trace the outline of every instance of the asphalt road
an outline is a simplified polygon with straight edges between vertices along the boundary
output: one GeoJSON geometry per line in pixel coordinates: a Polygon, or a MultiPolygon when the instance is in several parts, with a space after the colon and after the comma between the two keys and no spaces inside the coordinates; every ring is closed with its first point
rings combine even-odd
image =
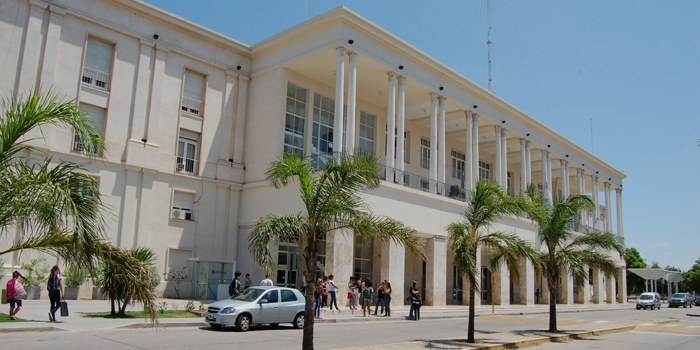
{"type": "MultiPolygon", "coordinates": [[[[275,349],[297,349],[301,347],[302,332],[283,324],[278,329],[262,326],[242,334],[231,329],[217,330],[207,327],[179,327],[154,329],[109,329],[85,331],[68,331],[7,333],[2,335],[3,348],[69,350],[80,350],[84,348],[105,350],[118,349],[275,349]]],[[[670,345],[678,345],[677,349],[696,349],[700,335],[700,318],[684,316],[691,310],[665,308],[660,311],[641,311],[634,310],[567,313],[559,314],[559,328],[573,330],[592,325],[603,327],[624,324],[636,324],[637,328],[630,332],[608,335],[561,344],[548,344],[536,348],[591,348],[596,347],[612,349],[663,349],[670,345]],[[652,324],[650,320],[656,320],[673,317],[680,321],[662,325],[652,324]]],[[[320,349],[355,348],[375,349],[384,348],[414,349],[430,347],[453,348],[439,342],[445,339],[466,337],[466,318],[447,319],[412,321],[364,322],[317,324],[315,328],[315,348],[320,349]]],[[[524,316],[486,315],[476,318],[477,338],[487,338],[500,332],[524,330],[543,330],[547,328],[547,314],[523,315],[524,316]]]]}

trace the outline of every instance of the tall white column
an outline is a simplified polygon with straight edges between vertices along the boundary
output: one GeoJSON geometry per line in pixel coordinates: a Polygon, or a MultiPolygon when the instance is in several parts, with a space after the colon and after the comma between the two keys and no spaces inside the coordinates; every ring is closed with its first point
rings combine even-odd
{"type": "Polygon", "coordinates": [[[570,194],[569,183],[568,162],[567,160],[561,159],[560,158],[560,162],[562,181],[562,196],[565,198],[569,196],[570,194]]]}
{"type": "Polygon", "coordinates": [[[446,303],[446,260],[446,238],[443,236],[435,236],[427,240],[426,249],[426,292],[425,299],[429,305],[436,306],[444,306],[446,303]]]}
{"type": "Polygon", "coordinates": [[[345,47],[336,47],[337,54],[336,73],[335,102],[334,117],[333,146],[333,152],[336,159],[339,159],[342,154],[343,148],[343,119],[344,91],[344,77],[345,55],[345,47]]]}
{"type": "Polygon", "coordinates": [[[622,204],[622,188],[617,188],[616,191],[616,201],[617,223],[617,234],[622,240],[624,237],[623,223],[622,204]]]}
{"type": "Polygon", "coordinates": [[[527,166],[526,175],[526,186],[529,186],[532,182],[532,168],[531,153],[532,155],[531,148],[531,143],[528,139],[525,144],[526,148],[526,168],[527,166]]]}
{"type": "Polygon", "coordinates": [[[405,154],[405,141],[404,137],[405,131],[405,77],[401,76],[398,76],[398,81],[397,126],[397,152],[395,166],[399,172],[398,177],[399,184],[403,184],[403,175],[405,160],[404,162],[405,154]]]}
{"type": "Polygon", "coordinates": [[[465,141],[466,139],[465,160],[465,186],[469,191],[473,190],[475,181],[474,181],[473,158],[473,120],[470,110],[465,111],[467,129],[466,130],[465,141]]]}
{"type": "Polygon", "coordinates": [[[502,136],[501,131],[501,127],[497,125],[494,128],[495,133],[496,155],[494,174],[494,180],[499,186],[504,187],[503,181],[502,170],[502,163],[503,165],[502,156],[502,144],[501,140],[502,136]]]}
{"type": "Polygon", "coordinates": [[[235,117],[235,134],[233,154],[234,163],[243,164],[245,126],[247,115],[246,113],[247,109],[247,97],[250,78],[242,75],[237,76],[237,88],[238,90],[236,106],[237,110],[235,117]]]}
{"type": "Polygon", "coordinates": [[[545,201],[551,201],[551,196],[549,196],[549,179],[547,178],[548,172],[547,161],[547,157],[548,151],[544,150],[541,151],[542,165],[542,180],[543,196],[545,201]]]}
{"type": "Polygon", "coordinates": [[[45,45],[43,55],[39,86],[52,86],[54,79],[54,74],[58,57],[58,48],[60,41],[63,18],[67,11],[54,6],[49,6],[49,21],[47,27],[47,31],[44,45],[45,45]]]}
{"type": "Polygon", "coordinates": [[[161,103],[163,95],[165,75],[165,67],[167,59],[167,55],[169,49],[156,45],[155,56],[155,62],[153,66],[151,89],[151,96],[149,112],[147,116],[147,120],[145,134],[149,143],[163,144],[163,140],[158,140],[159,136],[163,136],[162,130],[160,130],[160,122],[162,110],[162,105],[161,103]]]}
{"type": "Polygon", "coordinates": [[[549,151],[546,151],[545,155],[546,163],[546,174],[547,184],[548,186],[546,187],[547,195],[546,193],[547,198],[551,201],[553,200],[553,190],[552,185],[553,187],[552,172],[551,159],[551,155],[549,151]]]}
{"type": "MultiPolygon", "coordinates": [[[[586,194],[585,181],[585,176],[584,178],[585,173],[584,169],[580,168],[577,168],[577,179],[578,181],[577,194],[582,195],[586,194]]],[[[587,219],[586,215],[587,215],[586,211],[581,211],[579,220],[583,225],[587,220],[585,219],[587,219]]]]}
{"type": "Polygon", "coordinates": [[[438,168],[437,160],[438,126],[438,95],[435,93],[431,93],[431,112],[430,131],[431,135],[430,140],[430,155],[429,176],[431,183],[431,191],[435,191],[437,188],[436,184],[437,178],[437,166],[438,168]]]}
{"type": "Polygon", "coordinates": [[[438,179],[440,183],[440,186],[445,186],[446,177],[445,172],[446,174],[446,146],[445,125],[446,103],[446,98],[443,96],[439,96],[439,118],[438,122],[439,130],[438,142],[436,146],[438,146],[438,179]]]}
{"type": "Polygon", "coordinates": [[[347,137],[345,150],[350,154],[354,154],[355,146],[356,115],[356,69],[357,53],[353,52],[349,52],[349,71],[347,113],[346,137],[347,137]]]}
{"type": "Polygon", "coordinates": [[[611,199],[611,184],[608,182],[604,182],[605,200],[605,221],[604,219],[605,227],[604,231],[608,232],[612,232],[612,213],[611,208],[612,210],[611,204],[612,206],[611,199]]]}
{"type": "Polygon", "coordinates": [[[600,229],[599,221],[600,217],[599,206],[599,195],[598,176],[592,174],[591,178],[592,182],[592,195],[595,207],[593,212],[592,225],[594,229],[600,229]]]}
{"type": "Polygon", "coordinates": [[[526,140],[522,138],[520,140],[520,158],[521,162],[520,171],[520,192],[525,193],[527,189],[527,168],[526,161],[527,163],[526,148],[526,140]]]}
{"type": "Polygon", "coordinates": [[[388,74],[389,81],[388,92],[387,129],[386,133],[387,137],[387,144],[385,164],[387,166],[386,173],[386,181],[394,181],[393,172],[394,174],[395,148],[394,149],[395,141],[395,121],[396,117],[395,113],[396,99],[396,74],[390,71],[388,74]]]}
{"type": "Polygon", "coordinates": [[[473,185],[472,192],[476,188],[476,184],[479,180],[479,119],[479,115],[475,113],[471,116],[473,116],[473,134],[472,139],[473,145],[472,149],[473,153],[472,152],[473,181],[473,185]]]}
{"type": "Polygon", "coordinates": [[[508,169],[507,162],[508,164],[507,149],[507,129],[502,127],[501,130],[501,144],[502,158],[501,156],[502,162],[502,185],[505,191],[508,191],[508,184],[507,180],[508,176],[508,169]]]}

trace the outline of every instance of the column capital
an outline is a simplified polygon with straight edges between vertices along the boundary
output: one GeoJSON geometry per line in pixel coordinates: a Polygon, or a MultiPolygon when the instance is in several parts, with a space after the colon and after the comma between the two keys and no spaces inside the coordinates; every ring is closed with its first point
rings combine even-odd
{"type": "Polygon", "coordinates": [[[479,118],[479,114],[475,112],[472,115],[474,119],[475,122],[478,122],[479,118]]]}
{"type": "Polygon", "coordinates": [[[397,78],[400,85],[401,84],[405,83],[406,77],[400,74],[397,74],[397,78]]]}
{"type": "Polygon", "coordinates": [[[340,46],[336,47],[337,54],[339,57],[343,57],[345,54],[346,48],[343,46],[340,46]]]}
{"type": "Polygon", "coordinates": [[[438,94],[438,100],[444,103],[444,101],[448,100],[447,99],[445,96],[438,94]]]}
{"type": "Polygon", "coordinates": [[[616,193],[621,194],[623,190],[621,187],[617,187],[619,188],[615,188],[616,193]]]}
{"type": "Polygon", "coordinates": [[[397,74],[395,72],[391,71],[389,72],[387,72],[388,78],[390,81],[394,80],[394,82],[397,78],[397,74]]]}
{"type": "Polygon", "coordinates": [[[352,51],[348,50],[347,53],[349,57],[352,60],[357,58],[358,54],[356,51],[352,51]]]}
{"type": "Polygon", "coordinates": [[[430,92],[429,94],[431,98],[431,101],[435,101],[434,102],[438,100],[438,98],[439,94],[435,92],[430,92]]]}

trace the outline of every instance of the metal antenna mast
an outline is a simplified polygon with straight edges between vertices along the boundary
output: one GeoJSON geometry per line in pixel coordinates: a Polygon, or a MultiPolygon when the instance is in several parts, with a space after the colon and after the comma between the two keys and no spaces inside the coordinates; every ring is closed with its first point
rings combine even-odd
{"type": "Polygon", "coordinates": [[[488,28],[487,32],[488,64],[488,90],[492,92],[492,65],[491,50],[492,46],[491,35],[492,28],[491,21],[491,4],[490,0],[487,0],[487,18],[488,28]]]}

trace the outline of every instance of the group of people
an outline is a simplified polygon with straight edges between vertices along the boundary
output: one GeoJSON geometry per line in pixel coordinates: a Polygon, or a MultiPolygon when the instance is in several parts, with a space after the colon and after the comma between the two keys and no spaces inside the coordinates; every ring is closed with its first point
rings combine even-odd
{"type": "Polygon", "coordinates": [[[363,318],[371,315],[388,317],[392,314],[390,306],[392,291],[391,283],[385,279],[380,284],[375,293],[373,283],[370,278],[355,277],[351,276],[348,283],[348,305],[351,310],[357,310],[357,304],[361,305],[363,312],[363,318]],[[372,304],[376,308],[372,314],[372,304]]]}
{"type": "MultiPolygon", "coordinates": [[[[239,271],[236,271],[233,278],[230,283],[228,289],[229,296],[237,296],[244,291],[252,286],[252,282],[250,273],[246,273],[242,286],[241,284],[240,277],[243,274],[239,271]]],[[[268,274],[265,274],[265,278],[260,282],[259,286],[273,286],[273,283],[268,274]]]]}
{"type": "MultiPolygon", "coordinates": [[[[17,313],[21,310],[23,302],[27,294],[24,287],[28,284],[28,279],[18,271],[13,271],[12,278],[7,283],[6,287],[7,293],[7,297],[10,307],[10,318],[15,321],[17,313]]],[[[58,266],[53,266],[47,280],[47,288],[50,301],[50,308],[48,316],[50,322],[56,322],[56,313],[60,308],[61,301],[64,297],[64,287],[60,270],[58,266]]]]}

